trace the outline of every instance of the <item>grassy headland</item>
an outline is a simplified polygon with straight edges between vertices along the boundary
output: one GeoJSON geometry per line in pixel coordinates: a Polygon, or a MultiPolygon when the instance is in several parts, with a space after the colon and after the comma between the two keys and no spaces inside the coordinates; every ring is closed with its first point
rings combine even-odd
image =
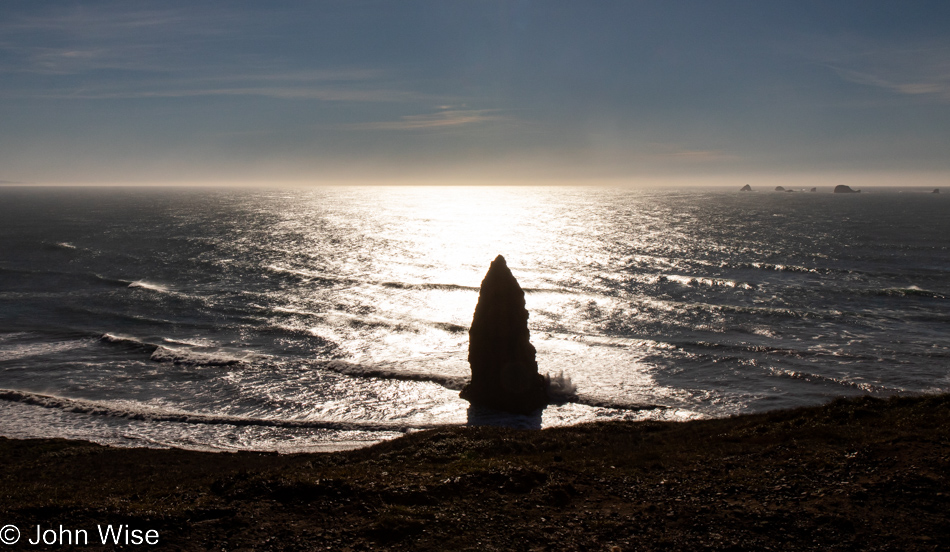
{"type": "MultiPolygon", "coordinates": [[[[950,550],[950,395],[909,398],[838,400],[824,406],[691,422],[608,422],[537,431],[468,427],[421,432],[361,450],[326,454],[201,453],[177,450],[121,449],[61,440],[0,440],[0,523],[17,525],[25,538],[35,539],[36,528],[88,529],[89,544],[76,550],[113,549],[99,544],[96,525],[111,524],[159,532],[159,545],[140,548],[178,550],[773,550],[950,550]]],[[[24,539],[14,548],[69,550],[70,546],[26,546],[24,539]]]]}

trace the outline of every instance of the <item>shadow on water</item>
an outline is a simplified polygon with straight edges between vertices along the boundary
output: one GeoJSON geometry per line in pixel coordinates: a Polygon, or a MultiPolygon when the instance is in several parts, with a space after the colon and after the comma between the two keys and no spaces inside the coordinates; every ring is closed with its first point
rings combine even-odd
{"type": "Polygon", "coordinates": [[[472,426],[489,426],[506,427],[516,429],[527,429],[540,430],[541,428],[543,409],[539,409],[531,414],[525,415],[509,413],[485,407],[477,406],[469,406],[467,413],[467,425],[472,426]]]}

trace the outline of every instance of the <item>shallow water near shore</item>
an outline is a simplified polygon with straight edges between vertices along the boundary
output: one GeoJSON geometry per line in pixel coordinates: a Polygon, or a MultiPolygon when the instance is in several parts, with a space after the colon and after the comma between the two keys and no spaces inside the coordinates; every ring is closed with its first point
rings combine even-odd
{"type": "Polygon", "coordinates": [[[633,190],[590,188],[496,188],[370,187],[263,190],[229,189],[0,188],[0,435],[11,437],[70,437],[117,445],[295,451],[349,448],[432,427],[470,423],[544,427],[604,419],[687,419],[815,404],[843,395],[950,392],[950,204],[945,196],[884,189],[844,196],[829,193],[740,193],[735,190],[633,190]],[[542,372],[570,377],[578,396],[531,418],[471,410],[457,395],[467,376],[467,334],[481,279],[495,255],[502,253],[526,293],[530,329],[542,372]]]}

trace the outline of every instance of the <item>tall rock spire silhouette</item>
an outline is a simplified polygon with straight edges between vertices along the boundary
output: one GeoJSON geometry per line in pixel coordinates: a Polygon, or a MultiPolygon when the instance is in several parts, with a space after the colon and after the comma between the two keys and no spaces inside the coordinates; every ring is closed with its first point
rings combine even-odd
{"type": "Polygon", "coordinates": [[[539,373],[535,356],[536,350],[531,343],[527,323],[528,318],[523,291],[508,267],[503,256],[499,255],[492,263],[482,282],[471,328],[468,358],[472,373],[471,382],[462,389],[460,396],[474,405],[485,406],[514,413],[530,413],[548,405],[548,396],[544,379],[539,373]]]}

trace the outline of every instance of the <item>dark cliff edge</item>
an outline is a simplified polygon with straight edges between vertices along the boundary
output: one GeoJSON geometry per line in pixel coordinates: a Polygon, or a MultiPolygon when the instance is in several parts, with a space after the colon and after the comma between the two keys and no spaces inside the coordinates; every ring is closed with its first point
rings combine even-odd
{"type": "MultiPolygon", "coordinates": [[[[942,550],[950,540],[950,395],[837,400],[825,406],[689,422],[607,422],[533,431],[488,427],[460,427],[420,432],[364,449],[324,454],[211,453],[149,449],[122,449],[62,440],[0,440],[0,514],[4,524],[16,525],[26,538],[35,538],[35,528],[88,529],[91,542],[81,550],[112,550],[96,542],[96,524],[119,524],[159,533],[159,542],[151,550],[727,550],[942,550]]],[[[39,545],[38,550],[71,548],[39,545]]]]}

